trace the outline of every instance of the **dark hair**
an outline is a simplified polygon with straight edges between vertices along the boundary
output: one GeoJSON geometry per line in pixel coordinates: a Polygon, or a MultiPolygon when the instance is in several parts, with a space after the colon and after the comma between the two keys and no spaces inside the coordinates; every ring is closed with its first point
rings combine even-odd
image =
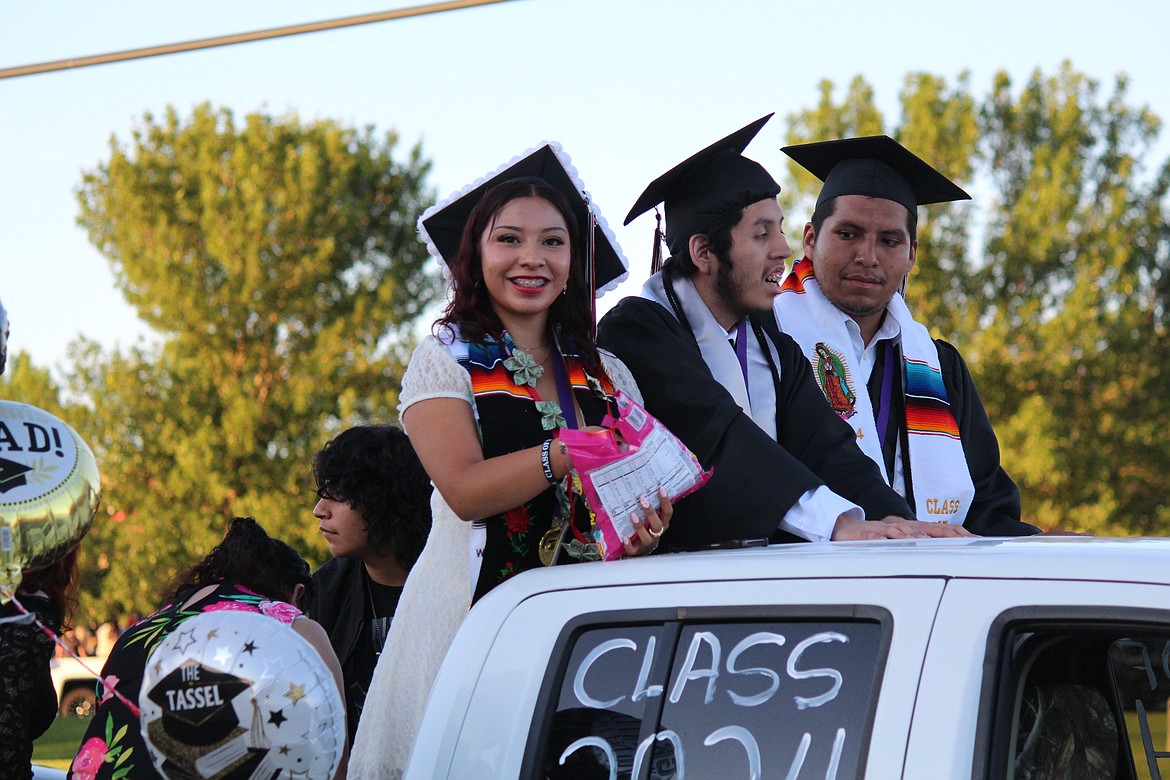
{"type": "MultiPolygon", "coordinates": [[[[837,197],[826,200],[817,205],[810,219],[815,235],[819,235],[823,222],[834,214],[837,197]]],[[[915,209],[907,209],[907,219],[906,226],[911,242],[916,241],[917,213],[915,209]]]]}
{"type": "Polygon", "coordinates": [[[346,430],[327,443],[314,459],[313,472],[318,495],[347,503],[360,514],[365,522],[369,545],[379,554],[393,554],[400,565],[409,570],[420,556],[431,528],[430,498],[432,490],[429,479],[405,433],[397,427],[389,425],[365,425],[346,430]]]}
{"type": "Polygon", "coordinates": [[[217,583],[226,582],[242,586],[259,595],[275,600],[288,600],[296,585],[302,584],[310,595],[315,589],[308,564],[298,552],[280,540],[271,538],[253,517],[236,517],[231,520],[224,538],[203,560],[177,575],[164,593],[165,601],[173,601],[190,589],[217,583]]]}
{"type": "Polygon", "coordinates": [[[29,594],[43,592],[52,606],[61,617],[62,623],[61,631],[68,630],[75,609],[79,600],[77,595],[78,585],[77,580],[80,545],[76,545],[70,550],[51,564],[22,572],[18,592],[29,594]]]}
{"type": "MultiPolygon", "coordinates": [[[[706,235],[711,252],[716,256],[721,266],[730,267],[730,251],[733,242],[731,232],[742,220],[746,208],[739,208],[715,219],[703,230],[693,235],[706,235]]],[[[690,278],[696,274],[698,269],[689,253],[689,236],[678,253],[673,255],[665,265],[675,277],[690,278]]]]}
{"type": "Polygon", "coordinates": [[[488,190],[473,208],[463,231],[458,250],[448,264],[453,279],[453,296],[444,313],[435,323],[436,328],[457,324],[463,337],[471,341],[481,341],[488,336],[500,336],[503,326],[493,308],[483,282],[481,238],[505,205],[518,198],[539,197],[554,206],[564,219],[570,234],[570,266],[567,293],[556,298],[549,310],[549,326],[554,331],[559,327],[561,335],[573,343],[586,370],[592,374],[601,373],[601,362],[592,334],[591,282],[586,278],[582,252],[584,242],[578,222],[566,198],[544,180],[536,177],[521,177],[504,182],[488,190]]]}

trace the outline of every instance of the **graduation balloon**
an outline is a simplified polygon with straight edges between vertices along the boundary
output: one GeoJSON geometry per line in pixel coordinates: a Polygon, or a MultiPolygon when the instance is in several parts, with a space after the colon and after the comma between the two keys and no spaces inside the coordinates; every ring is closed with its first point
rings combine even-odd
{"type": "Polygon", "coordinates": [[[78,543],[89,527],[100,501],[100,477],[92,451],[74,430],[57,418],[38,408],[17,402],[0,400],[0,585],[13,590],[20,582],[22,570],[37,568],[52,563],[78,543]]]}
{"type": "Polygon", "coordinates": [[[261,613],[224,610],[203,613],[182,623],[154,651],[148,660],[139,699],[141,730],[155,767],[163,776],[174,779],[241,780],[277,777],[332,778],[340,763],[346,739],[346,711],[331,672],[316,650],[289,626],[261,613]]]}

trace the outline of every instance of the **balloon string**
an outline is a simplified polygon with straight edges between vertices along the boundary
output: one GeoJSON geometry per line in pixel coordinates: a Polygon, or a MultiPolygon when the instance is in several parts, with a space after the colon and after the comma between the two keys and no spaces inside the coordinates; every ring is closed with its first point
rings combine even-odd
{"type": "Polygon", "coordinates": [[[139,707],[118,690],[113,681],[117,679],[112,675],[106,678],[102,678],[99,672],[95,672],[74,650],[67,645],[59,635],[41,621],[38,617],[23,606],[12,589],[5,585],[0,585],[0,596],[10,600],[22,615],[4,619],[0,622],[32,622],[47,635],[70,656],[78,662],[84,671],[93,677],[96,682],[101,684],[105,692],[102,702],[112,695],[124,704],[136,718],[140,716],[139,707]]]}

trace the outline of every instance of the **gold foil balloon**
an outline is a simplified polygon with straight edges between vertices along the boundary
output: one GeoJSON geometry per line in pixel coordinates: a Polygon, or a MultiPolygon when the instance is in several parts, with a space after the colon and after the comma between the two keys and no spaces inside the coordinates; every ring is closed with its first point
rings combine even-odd
{"type": "Polygon", "coordinates": [[[41,567],[52,563],[78,543],[88,529],[100,501],[100,478],[93,452],[71,427],[39,408],[16,402],[0,400],[0,597],[5,587],[14,591],[20,581],[22,570],[41,567]]]}

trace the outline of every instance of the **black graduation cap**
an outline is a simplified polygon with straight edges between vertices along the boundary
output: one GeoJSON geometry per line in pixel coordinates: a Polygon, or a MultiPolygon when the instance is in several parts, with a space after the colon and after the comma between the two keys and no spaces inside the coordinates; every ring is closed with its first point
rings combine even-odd
{"type": "Polygon", "coordinates": [[[582,235],[587,235],[590,223],[594,222],[592,238],[596,292],[597,296],[615,287],[628,276],[628,263],[607,223],[592,205],[574,166],[558,144],[549,142],[531,150],[426,210],[418,221],[418,228],[431,253],[446,263],[456,254],[464,228],[474,207],[490,188],[510,180],[526,177],[538,177],[563,194],[572,208],[582,235]]]}
{"type": "Polygon", "coordinates": [[[742,152],[774,114],[768,114],[707,147],[654,180],[638,198],[625,220],[625,225],[660,203],[664,203],[666,215],[666,240],[672,254],[678,254],[692,235],[700,233],[718,218],[766,198],[775,198],[780,192],[780,186],[760,164],[742,156],[742,152]]]}
{"type": "Polygon", "coordinates": [[[840,195],[860,195],[896,201],[913,213],[919,205],[970,199],[970,195],[928,164],[890,137],[879,135],[787,146],[780,150],[824,182],[816,205],[840,195]]]}
{"type": "Polygon", "coordinates": [[[33,470],[30,466],[4,458],[0,458],[0,495],[10,490],[27,485],[26,477],[27,473],[33,470]]]}

